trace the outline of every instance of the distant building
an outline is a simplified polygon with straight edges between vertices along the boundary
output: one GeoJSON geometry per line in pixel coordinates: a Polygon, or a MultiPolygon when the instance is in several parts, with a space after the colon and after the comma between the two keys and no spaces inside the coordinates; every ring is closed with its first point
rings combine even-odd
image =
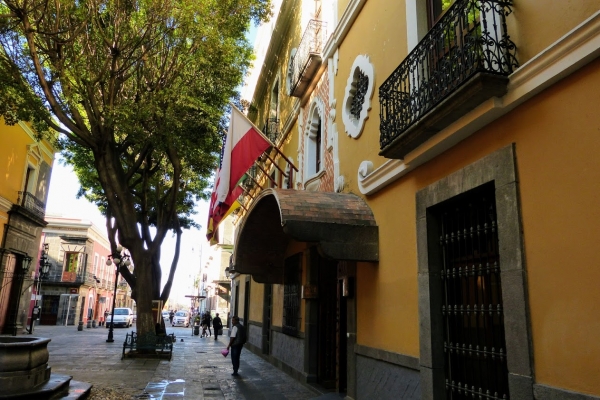
{"type": "Polygon", "coordinates": [[[0,333],[17,334],[26,325],[29,312],[30,300],[34,294],[33,290],[38,266],[36,262],[40,248],[42,229],[46,224],[44,220],[50,177],[54,160],[55,149],[48,140],[37,141],[33,132],[27,124],[22,121],[10,127],[0,120],[0,305],[0,333]]]}
{"type": "Polygon", "coordinates": [[[211,254],[201,271],[200,288],[200,295],[205,297],[200,302],[200,311],[209,311],[213,314],[218,313],[222,316],[226,316],[229,309],[231,286],[231,281],[228,274],[231,255],[232,255],[234,235],[233,217],[229,216],[220,223],[215,238],[216,242],[211,249],[211,254]]]}
{"type": "MultiPolygon", "coordinates": [[[[85,220],[64,217],[48,216],[46,219],[48,224],[44,230],[44,241],[49,247],[48,255],[51,265],[49,276],[43,283],[41,291],[42,298],[41,317],[40,323],[44,325],[77,325],[79,321],[97,324],[104,322],[104,312],[111,312],[115,285],[115,267],[106,265],[107,256],[111,253],[109,242],[104,230],[85,220]]],[[[117,285],[116,307],[134,307],[129,286],[121,278],[117,285]]]]}

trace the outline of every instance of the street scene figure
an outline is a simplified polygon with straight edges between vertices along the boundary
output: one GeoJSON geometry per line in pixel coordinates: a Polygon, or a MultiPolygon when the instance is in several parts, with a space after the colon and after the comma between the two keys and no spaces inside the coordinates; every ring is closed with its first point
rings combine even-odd
{"type": "Polygon", "coordinates": [[[239,318],[236,316],[232,316],[232,327],[230,333],[230,341],[227,347],[228,351],[230,349],[231,358],[232,362],[233,370],[232,376],[239,376],[238,371],[239,369],[241,352],[244,344],[246,341],[246,333],[243,325],[239,322],[239,318]]]}
{"type": "Polygon", "coordinates": [[[219,316],[219,313],[216,313],[216,315],[212,322],[214,331],[215,341],[218,340],[218,335],[223,333],[221,331],[223,326],[222,323],[222,322],[219,316]]]}
{"type": "Polygon", "coordinates": [[[202,337],[207,337],[212,336],[212,333],[210,327],[211,321],[211,317],[209,312],[205,312],[207,313],[203,314],[202,321],[202,326],[203,330],[202,333],[202,337]]]}
{"type": "Polygon", "coordinates": [[[175,314],[175,313],[172,309],[169,314],[169,320],[171,325],[173,325],[173,321],[175,314]]]}

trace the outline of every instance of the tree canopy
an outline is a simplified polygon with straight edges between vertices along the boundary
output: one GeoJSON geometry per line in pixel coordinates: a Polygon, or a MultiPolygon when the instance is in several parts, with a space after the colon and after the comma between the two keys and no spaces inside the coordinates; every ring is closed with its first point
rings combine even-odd
{"type": "Polygon", "coordinates": [[[0,7],[0,114],[8,124],[29,120],[39,136],[61,133],[59,144],[65,158],[75,169],[82,187],[80,194],[95,202],[107,217],[107,228],[113,252],[118,242],[130,251],[135,267],[132,273],[124,267],[119,270],[131,286],[138,305],[138,329],[141,333],[154,329],[150,314],[152,300],[168,297],[179,254],[177,247],[167,284],[161,293],[160,247],[168,231],[176,232],[180,244],[181,229],[191,226],[194,201],[209,196],[210,179],[216,165],[224,131],[223,116],[251,61],[252,51],[245,37],[251,21],[259,22],[270,17],[269,0],[128,0],[124,1],[1,0],[0,7]]]}

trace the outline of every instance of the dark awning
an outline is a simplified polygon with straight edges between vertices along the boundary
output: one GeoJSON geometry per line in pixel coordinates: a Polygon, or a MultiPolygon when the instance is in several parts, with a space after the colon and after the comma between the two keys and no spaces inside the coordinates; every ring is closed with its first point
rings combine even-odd
{"type": "Polygon", "coordinates": [[[302,191],[286,189],[268,189],[261,192],[254,201],[238,231],[234,254],[232,258],[235,271],[252,275],[255,281],[266,283],[283,283],[283,271],[284,259],[288,243],[292,240],[316,244],[322,256],[337,260],[370,261],[378,261],[378,228],[371,210],[362,198],[353,194],[302,191]]]}

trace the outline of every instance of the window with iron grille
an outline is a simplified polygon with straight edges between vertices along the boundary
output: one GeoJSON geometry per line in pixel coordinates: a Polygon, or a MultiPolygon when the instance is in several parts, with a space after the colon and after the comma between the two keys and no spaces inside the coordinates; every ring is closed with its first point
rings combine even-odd
{"type": "Polygon", "coordinates": [[[360,118],[369,85],[369,78],[364,72],[359,70],[358,72],[358,76],[355,83],[355,91],[354,95],[351,100],[350,113],[354,118],[358,120],[360,118]]]}
{"type": "Polygon", "coordinates": [[[439,243],[443,260],[441,273],[442,285],[442,314],[444,334],[445,380],[446,398],[451,400],[476,398],[495,399],[508,399],[508,377],[499,258],[498,240],[494,191],[494,186],[491,182],[441,204],[436,210],[441,231],[439,243]]]}
{"type": "Polygon", "coordinates": [[[300,322],[301,318],[300,314],[301,276],[301,253],[300,253],[286,259],[285,263],[284,278],[284,298],[283,323],[282,332],[291,335],[297,335],[300,330],[300,322]]]}
{"type": "Polygon", "coordinates": [[[371,101],[374,90],[374,67],[367,55],[358,55],[354,61],[349,74],[344,92],[344,97],[342,105],[342,119],[346,133],[352,138],[357,139],[361,136],[363,130],[371,108],[371,101]]]}

